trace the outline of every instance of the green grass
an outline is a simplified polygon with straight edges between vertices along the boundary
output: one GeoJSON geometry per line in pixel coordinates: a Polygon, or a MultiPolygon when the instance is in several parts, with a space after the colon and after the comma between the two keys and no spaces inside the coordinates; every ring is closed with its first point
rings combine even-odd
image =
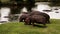
{"type": "MultiPolygon", "coordinates": [[[[58,19],[59,20],[55,19],[51,19],[51,24],[47,24],[46,26],[48,26],[46,28],[38,27],[35,26],[34,28],[32,25],[23,25],[25,24],[21,22],[21,23],[14,22],[2,24],[0,24],[0,34],[60,34],[60,20],[58,19]]],[[[39,24],[38,24],[39,26],[41,25],[39,24]]]]}

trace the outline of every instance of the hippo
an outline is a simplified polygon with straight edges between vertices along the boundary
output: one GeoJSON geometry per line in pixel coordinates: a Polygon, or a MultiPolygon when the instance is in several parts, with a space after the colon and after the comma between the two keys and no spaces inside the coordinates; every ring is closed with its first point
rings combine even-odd
{"type": "Polygon", "coordinates": [[[34,27],[34,23],[43,24],[45,27],[47,22],[45,17],[41,15],[33,15],[31,16],[30,16],[25,19],[25,23],[27,24],[31,24],[31,22],[34,27]]]}
{"type": "Polygon", "coordinates": [[[33,11],[29,14],[32,15],[41,15],[45,17],[48,24],[49,22],[50,24],[50,16],[48,14],[40,12],[41,11],[33,11]]]}

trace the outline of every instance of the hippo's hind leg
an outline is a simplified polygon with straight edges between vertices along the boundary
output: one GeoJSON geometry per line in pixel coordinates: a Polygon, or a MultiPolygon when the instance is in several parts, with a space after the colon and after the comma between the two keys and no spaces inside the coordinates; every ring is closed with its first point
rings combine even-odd
{"type": "Polygon", "coordinates": [[[50,24],[50,20],[47,20],[47,23],[50,24]]]}
{"type": "Polygon", "coordinates": [[[46,27],[46,25],[47,21],[45,19],[43,23],[44,27],[46,27]]]}

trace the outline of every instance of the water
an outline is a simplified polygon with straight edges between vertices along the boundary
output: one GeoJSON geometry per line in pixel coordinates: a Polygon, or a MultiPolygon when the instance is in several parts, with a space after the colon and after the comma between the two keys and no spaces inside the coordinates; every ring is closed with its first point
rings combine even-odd
{"type": "Polygon", "coordinates": [[[42,3],[38,3],[36,9],[34,10],[46,13],[50,16],[51,19],[60,19],[60,18],[59,14],[60,16],[60,7],[56,6],[58,7],[50,7],[48,4],[44,3],[40,2],[42,3]],[[51,10],[51,12],[45,12],[42,10],[51,10]],[[53,10],[56,8],[58,8],[58,10],[53,10]],[[59,12],[59,13],[55,13],[58,12],[59,12]]]}
{"type": "Polygon", "coordinates": [[[24,12],[27,12],[27,8],[25,7],[22,7],[24,8],[20,11],[24,12]]]}
{"type": "Polygon", "coordinates": [[[10,8],[6,7],[2,7],[0,10],[1,17],[0,18],[0,22],[3,21],[9,22],[8,21],[9,18],[5,18],[6,15],[8,17],[10,12],[10,8]]]}

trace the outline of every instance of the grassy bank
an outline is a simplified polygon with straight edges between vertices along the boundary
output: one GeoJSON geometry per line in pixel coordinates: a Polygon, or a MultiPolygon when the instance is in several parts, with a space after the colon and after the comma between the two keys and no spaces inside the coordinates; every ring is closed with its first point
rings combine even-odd
{"type": "MultiPolygon", "coordinates": [[[[0,24],[0,34],[60,34],[60,20],[55,19],[51,19],[51,24],[47,24],[47,27],[46,28],[40,27],[35,27],[37,26],[33,27],[32,25],[24,25],[24,23],[20,22],[22,23],[13,22],[4,24],[0,24]]],[[[39,24],[38,24],[39,26],[41,25],[39,24]]]]}

